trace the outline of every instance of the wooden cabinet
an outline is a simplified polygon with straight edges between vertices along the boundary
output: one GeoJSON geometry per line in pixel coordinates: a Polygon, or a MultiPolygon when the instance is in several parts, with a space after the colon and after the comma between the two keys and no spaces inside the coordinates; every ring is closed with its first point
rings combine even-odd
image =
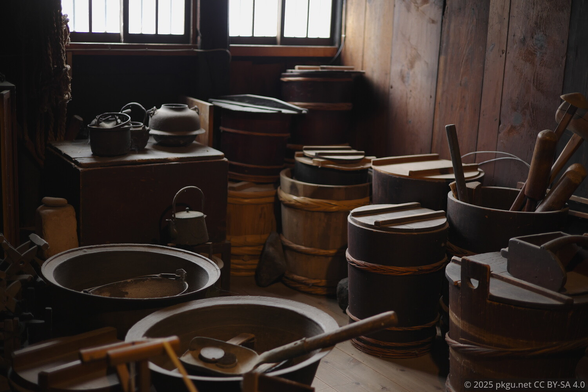
{"type": "MultiPolygon", "coordinates": [[[[70,142],[56,142],[50,145],[47,151],[43,179],[44,196],[64,197],[76,209],[80,246],[107,243],[166,243],[164,227],[171,216],[173,196],[184,186],[193,185],[201,188],[204,194],[204,210],[210,241],[214,243],[224,241],[226,236],[226,223],[228,176],[228,164],[222,152],[195,142],[186,147],[163,147],[150,141],[144,151],[116,157],[93,157],[87,140],[70,142]]],[[[201,198],[184,191],[177,199],[177,209],[188,206],[193,210],[201,210],[201,198]]]]}

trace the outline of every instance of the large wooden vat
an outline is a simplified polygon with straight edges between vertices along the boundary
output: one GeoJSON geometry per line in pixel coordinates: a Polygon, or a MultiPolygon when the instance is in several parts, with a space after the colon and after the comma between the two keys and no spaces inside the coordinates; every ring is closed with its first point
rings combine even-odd
{"type": "Polygon", "coordinates": [[[348,143],[352,116],[353,103],[352,102],[354,78],[364,71],[321,69],[311,69],[307,70],[301,69],[291,69],[281,75],[282,89],[282,99],[294,105],[308,110],[306,114],[296,119],[290,143],[301,145],[333,145],[348,143]]]}
{"type": "Polygon", "coordinates": [[[273,184],[256,184],[248,182],[239,182],[229,181],[227,213],[227,237],[231,242],[231,276],[253,276],[259,260],[264,243],[271,232],[276,230],[276,223],[275,210],[277,206],[276,190],[273,184]]]}
{"type": "Polygon", "coordinates": [[[312,184],[298,181],[292,178],[291,169],[286,169],[280,173],[280,188],[278,188],[278,196],[281,202],[282,238],[287,268],[284,281],[287,285],[304,292],[323,295],[333,295],[340,280],[348,275],[345,257],[345,250],[347,246],[347,215],[355,208],[370,203],[369,183],[356,185],[341,186],[312,184]]]}
{"type": "Polygon", "coordinates": [[[400,204],[374,204],[353,209],[348,218],[348,236],[349,240],[347,254],[349,281],[349,302],[347,313],[352,320],[361,320],[385,311],[393,310],[397,313],[399,321],[398,326],[352,340],[353,345],[360,350],[375,356],[389,358],[406,358],[424,355],[429,351],[436,333],[436,327],[439,316],[438,307],[444,268],[447,262],[445,247],[448,226],[444,211],[435,211],[422,207],[417,203],[400,204]]]}
{"type": "MultiPolygon", "coordinates": [[[[438,154],[423,154],[421,155],[414,155],[379,158],[372,160],[373,175],[372,182],[373,200],[374,204],[387,203],[398,204],[396,203],[419,202],[423,207],[436,210],[440,209],[447,210],[447,194],[450,190],[449,184],[455,180],[451,160],[439,159],[438,154]]],[[[467,182],[474,181],[482,181],[485,173],[478,168],[476,163],[472,165],[464,165],[464,175],[467,182]]]]}
{"type": "MultiPolygon", "coordinates": [[[[510,391],[547,390],[547,381],[574,381],[576,367],[588,346],[588,289],[586,271],[584,271],[584,293],[566,294],[570,287],[566,287],[563,292],[554,291],[512,276],[507,270],[507,261],[498,251],[459,258],[455,257],[445,270],[449,284],[450,314],[449,332],[446,336],[450,354],[450,373],[445,384],[449,392],[472,390],[474,381],[496,391],[499,382],[509,383],[510,391]]],[[[575,390],[560,383],[551,390],[575,390]]]]}

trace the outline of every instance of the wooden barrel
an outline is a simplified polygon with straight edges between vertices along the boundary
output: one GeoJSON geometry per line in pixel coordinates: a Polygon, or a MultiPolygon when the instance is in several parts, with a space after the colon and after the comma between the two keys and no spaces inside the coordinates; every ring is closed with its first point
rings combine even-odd
{"type": "Polygon", "coordinates": [[[348,143],[353,105],[352,101],[354,77],[363,73],[362,71],[342,70],[299,70],[289,70],[281,75],[282,99],[294,105],[309,110],[306,114],[296,119],[290,143],[302,145],[332,145],[348,143]]]}
{"type": "MultiPolygon", "coordinates": [[[[573,295],[550,290],[514,277],[507,272],[507,261],[498,251],[453,259],[446,269],[450,290],[450,325],[446,340],[449,344],[450,370],[446,385],[448,391],[471,391],[467,383],[476,381],[481,385],[493,385],[492,389],[497,390],[497,382],[510,382],[518,386],[512,386],[511,391],[547,390],[546,383],[540,384],[540,380],[576,380],[575,369],[588,346],[588,285],[584,284],[584,292],[573,295]],[[531,382],[531,386],[523,387],[524,382],[531,382]]],[[[552,390],[567,390],[553,387],[552,390]]],[[[583,276],[585,283],[588,278],[583,276]]]]}
{"type": "Polygon", "coordinates": [[[324,295],[334,295],[339,281],[347,276],[347,268],[345,258],[345,250],[347,246],[347,216],[352,209],[369,203],[370,183],[355,185],[343,186],[323,185],[306,183],[294,180],[290,169],[285,169],[280,174],[280,188],[278,188],[278,196],[281,202],[282,240],[286,262],[286,271],[284,283],[302,292],[324,295]]]}
{"type": "MultiPolygon", "coordinates": [[[[439,159],[438,154],[423,154],[419,155],[413,155],[379,158],[372,161],[373,174],[372,185],[374,204],[395,203],[419,202],[424,208],[447,210],[447,194],[450,190],[449,184],[455,180],[451,160],[439,159]]],[[[477,164],[464,165],[464,175],[467,182],[483,180],[484,172],[478,168],[477,164]]]]}
{"type": "Polygon", "coordinates": [[[349,301],[347,312],[351,320],[356,321],[393,309],[398,315],[399,324],[391,328],[352,340],[352,344],[361,351],[375,356],[387,358],[407,358],[420,356],[429,352],[436,333],[436,327],[439,316],[438,307],[444,268],[447,263],[445,248],[448,226],[444,210],[435,211],[421,207],[419,203],[400,204],[374,204],[354,209],[348,217],[348,235],[349,241],[347,254],[349,281],[349,301]]]}
{"type": "Polygon", "coordinates": [[[229,185],[227,205],[227,237],[231,242],[231,276],[254,276],[264,243],[271,232],[276,230],[276,219],[275,215],[276,203],[276,190],[273,184],[257,184],[249,182],[241,182],[229,181],[229,185]]]}

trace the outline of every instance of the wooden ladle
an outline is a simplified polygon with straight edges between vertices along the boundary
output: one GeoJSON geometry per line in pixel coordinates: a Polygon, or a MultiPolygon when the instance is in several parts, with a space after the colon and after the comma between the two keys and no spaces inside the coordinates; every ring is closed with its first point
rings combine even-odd
{"type": "Polygon", "coordinates": [[[188,371],[200,374],[207,374],[219,376],[230,376],[241,375],[253,371],[260,365],[266,363],[276,363],[306,354],[318,349],[329,347],[346,340],[383,329],[397,324],[396,312],[388,311],[345,326],[333,331],[321,334],[308,338],[304,338],[259,354],[248,348],[223,341],[206,337],[195,337],[191,342],[189,351],[182,355],[180,359],[188,371]]]}

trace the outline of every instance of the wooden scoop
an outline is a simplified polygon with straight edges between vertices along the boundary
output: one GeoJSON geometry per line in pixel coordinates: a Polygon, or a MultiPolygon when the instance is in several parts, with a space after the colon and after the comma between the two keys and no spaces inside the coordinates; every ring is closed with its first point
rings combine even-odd
{"type": "Polygon", "coordinates": [[[259,354],[245,347],[234,345],[224,341],[205,337],[195,337],[190,344],[190,351],[181,356],[180,360],[189,371],[220,376],[230,376],[241,375],[254,370],[261,364],[279,362],[306,354],[318,349],[329,347],[346,340],[383,329],[397,324],[397,316],[392,310],[345,326],[333,331],[308,338],[304,338],[259,354]]]}

